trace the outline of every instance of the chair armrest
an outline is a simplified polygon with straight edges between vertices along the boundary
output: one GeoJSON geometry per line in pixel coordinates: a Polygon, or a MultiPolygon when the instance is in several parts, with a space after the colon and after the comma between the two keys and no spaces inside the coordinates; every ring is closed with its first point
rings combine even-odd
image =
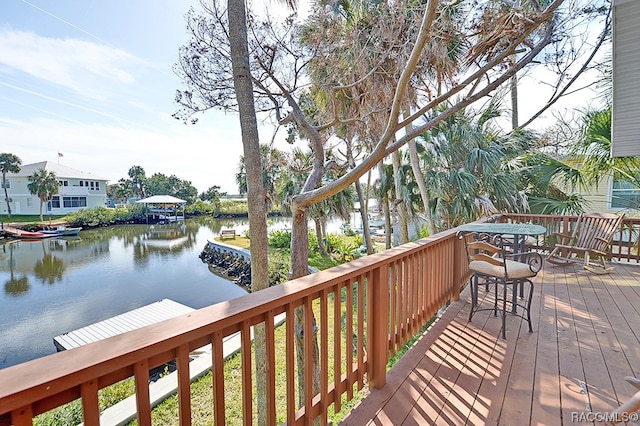
{"type": "Polygon", "coordinates": [[[490,256],[488,254],[484,253],[478,253],[471,256],[471,260],[476,261],[482,261],[498,266],[504,266],[504,261],[502,258],[490,256]]]}
{"type": "Polygon", "coordinates": [[[536,273],[540,271],[543,263],[542,256],[537,252],[528,251],[528,252],[512,253],[504,256],[506,258],[510,258],[514,259],[519,262],[528,264],[532,272],[536,273]]]}

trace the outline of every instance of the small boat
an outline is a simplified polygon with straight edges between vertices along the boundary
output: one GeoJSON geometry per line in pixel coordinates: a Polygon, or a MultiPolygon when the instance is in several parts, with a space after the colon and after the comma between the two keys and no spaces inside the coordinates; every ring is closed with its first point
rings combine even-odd
{"type": "Polygon", "coordinates": [[[39,231],[29,231],[17,228],[9,227],[4,227],[5,234],[14,238],[25,239],[42,239],[51,236],[39,231]]]}
{"type": "Polygon", "coordinates": [[[22,231],[15,235],[19,238],[26,239],[36,239],[47,238],[45,237],[49,236],[42,232],[36,231],[35,232],[29,231],[22,231]]]}
{"type": "Polygon", "coordinates": [[[67,227],[62,225],[52,229],[47,229],[40,231],[44,234],[48,236],[74,236],[79,234],[81,227],[67,227]]]}

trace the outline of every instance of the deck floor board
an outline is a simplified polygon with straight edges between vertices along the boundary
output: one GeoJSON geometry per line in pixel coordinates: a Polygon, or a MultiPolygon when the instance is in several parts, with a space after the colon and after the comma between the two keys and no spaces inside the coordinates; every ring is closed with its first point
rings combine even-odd
{"type": "Polygon", "coordinates": [[[345,419],[344,424],[406,425],[421,424],[590,424],[578,421],[587,414],[609,412],[637,391],[623,379],[628,375],[640,375],[640,331],[637,326],[640,322],[640,266],[619,264],[611,274],[597,275],[583,270],[579,265],[562,267],[546,264],[536,278],[532,308],[534,333],[529,333],[526,321],[511,315],[507,319],[507,340],[500,339],[500,316],[494,317],[491,311],[477,312],[469,323],[470,294],[468,288],[464,288],[459,301],[455,301],[398,363],[388,373],[387,385],[381,389],[374,389],[345,419]]]}

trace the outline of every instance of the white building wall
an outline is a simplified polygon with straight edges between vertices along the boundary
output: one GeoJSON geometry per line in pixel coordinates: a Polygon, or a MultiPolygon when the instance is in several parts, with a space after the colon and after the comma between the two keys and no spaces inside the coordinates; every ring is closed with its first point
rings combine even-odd
{"type": "MultiPolygon", "coordinates": [[[[59,192],[53,196],[59,198],[61,207],[49,207],[46,202],[43,206],[43,214],[64,215],[88,208],[94,208],[106,205],[107,201],[106,188],[108,180],[84,173],[82,177],[69,177],[56,173],[58,180],[66,182],[66,186],[59,186],[59,192]],[[64,201],[65,197],[83,197],[86,201],[86,206],[78,207],[64,207],[64,201]],[[93,189],[90,183],[93,182],[93,189]]],[[[9,182],[8,195],[11,200],[11,210],[14,215],[38,215],[40,211],[40,200],[37,196],[30,193],[28,187],[28,176],[22,176],[18,174],[8,174],[6,178],[9,182]]],[[[8,214],[7,205],[4,195],[4,189],[0,189],[0,214],[8,214]]]]}

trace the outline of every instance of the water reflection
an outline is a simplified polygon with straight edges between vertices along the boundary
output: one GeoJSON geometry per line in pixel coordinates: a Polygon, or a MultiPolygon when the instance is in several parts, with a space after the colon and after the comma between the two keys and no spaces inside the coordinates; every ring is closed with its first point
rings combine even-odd
{"type": "Polygon", "coordinates": [[[76,237],[60,237],[36,241],[18,240],[7,240],[0,244],[0,281],[3,285],[0,296],[0,369],[55,352],[53,337],[166,298],[196,309],[246,294],[245,290],[211,272],[198,257],[208,240],[213,239],[221,229],[234,228],[240,233],[247,229],[247,220],[217,220],[210,217],[164,225],[124,225],[83,231],[76,237]]]}
{"type": "MultiPolygon", "coordinates": [[[[167,225],[124,225],[81,231],[78,237],[62,237],[37,241],[6,241],[0,244],[0,283],[4,284],[0,297],[0,369],[56,352],[53,337],[167,298],[196,309],[244,295],[247,291],[212,273],[198,257],[207,242],[219,234],[221,229],[235,229],[240,235],[249,227],[246,219],[223,220],[208,218],[200,218],[167,225]]],[[[288,227],[288,219],[274,219],[269,221],[271,229],[288,227]]]]}

